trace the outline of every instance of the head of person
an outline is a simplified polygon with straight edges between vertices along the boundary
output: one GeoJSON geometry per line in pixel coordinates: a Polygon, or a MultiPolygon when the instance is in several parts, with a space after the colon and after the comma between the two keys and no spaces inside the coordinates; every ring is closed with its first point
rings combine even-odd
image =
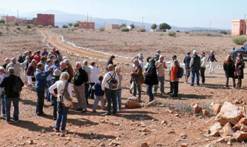
{"type": "Polygon", "coordinates": [[[47,62],[48,65],[52,65],[52,63],[53,63],[51,59],[48,59],[47,62]]]}
{"type": "Polygon", "coordinates": [[[38,63],[37,65],[37,69],[41,71],[44,71],[44,65],[42,63],[38,63]]]}
{"type": "Polygon", "coordinates": [[[4,62],[6,63],[4,64],[7,64],[11,62],[12,61],[8,58],[5,58],[4,62]]]}
{"type": "Polygon", "coordinates": [[[121,73],[121,67],[119,65],[115,67],[115,71],[117,74],[121,73]]]}
{"type": "Polygon", "coordinates": [[[65,62],[63,60],[60,64],[60,69],[63,70],[67,68],[67,66],[65,62]]]}
{"type": "Polygon", "coordinates": [[[173,55],[172,58],[173,61],[177,60],[177,56],[175,55],[173,55]]]}
{"type": "Polygon", "coordinates": [[[5,69],[1,66],[0,67],[0,74],[4,74],[5,73],[5,69]]]}
{"type": "Polygon", "coordinates": [[[142,53],[139,53],[137,57],[138,57],[139,60],[143,60],[144,58],[142,53]]]}
{"type": "Polygon", "coordinates": [[[107,70],[110,71],[114,71],[114,67],[115,69],[114,65],[110,64],[107,66],[107,70]]]}
{"type": "Polygon", "coordinates": [[[8,68],[8,74],[10,75],[14,75],[15,73],[15,71],[13,67],[9,67],[11,68],[8,68]]]}
{"type": "Polygon", "coordinates": [[[190,56],[191,54],[191,52],[187,52],[187,56],[190,56]]]}
{"type": "Polygon", "coordinates": [[[31,62],[32,67],[33,66],[36,66],[36,61],[33,59],[31,62]]]}
{"type": "Polygon", "coordinates": [[[62,72],[58,69],[55,69],[53,72],[53,76],[56,77],[60,77],[61,73],[62,72]]]}
{"type": "Polygon", "coordinates": [[[204,57],[206,56],[206,53],[204,52],[202,52],[201,56],[204,57]]]}
{"type": "Polygon", "coordinates": [[[93,66],[93,68],[96,64],[96,62],[91,62],[91,66],[93,66]]]}
{"type": "Polygon", "coordinates": [[[84,60],[83,63],[84,66],[88,66],[88,61],[86,60],[84,60]]]}
{"type": "Polygon", "coordinates": [[[139,66],[139,62],[136,58],[133,62],[135,66],[139,66]]]}
{"type": "Polygon", "coordinates": [[[82,68],[81,62],[77,61],[79,62],[76,62],[76,70],[80,70],[78,69],[82,68]]]}
{"type": "Polygon", "coordinates": [[[103,76],[99,76],[98,80],[101,82],[103,81],[103,76]]]}
{"type": "Polygon", "coordinates": [[[62,72],[60,76],[60,80],[66,81],[69,80],[70,76],[67,72],[62,72]]]}
{"type": "Polygon", "coordinates": [[[175,67],[179,67],[179,63],[177,59],[176,61],[175,59],[174,64],[175,67]]]}
{"type": "Polygon", "coordinates": [[[15,64],[16,64],[16,58],[14,56],[11,60],[12,63],[15,64]]]}
{"type": "Polygon", "coordinates": [[[68,66],[70,66],[70,63],[69,59],[64,59],[63,62],[68,66]]]}
{"type": "Polygon", "coordinates": [[[163,62],[164,60],[164,56],[160,56],[159,59],[160,62],[163,62]]]}
{"type": "Polygon", "coordinates": [[[197,51],[195,50],[193,50],[193,56],[196,56],[197,55],[197,51]]]}
{"type": "Polygon", "coordinates": [[[162,51],[158,50],[157,49],[156,54],[161,54],[161,52],[162,51]]]}
{"type": "Polygon", "coordinates": [[[227,55],[225,62],[228,63],[232,61],[232,59],[230,55],[227,55]]]}
{"type": "Polygon", "coordinates": [[[41,62],[44,63],[48,62],[47,61],[47,57],[43,56],[41,58],[41,62]]]}

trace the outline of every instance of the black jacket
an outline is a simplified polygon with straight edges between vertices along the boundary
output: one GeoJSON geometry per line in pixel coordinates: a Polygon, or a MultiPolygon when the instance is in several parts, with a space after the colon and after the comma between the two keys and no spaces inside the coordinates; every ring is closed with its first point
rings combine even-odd
{"type": "Polygon", "coordinates": [[[144,79],[145,80],[144,83],[148,85],[154,85],[158,84],[158,78],[155,64],[153,63],[151,63],[146,70],[145,76],[144,79]]]}
{"type": "Polygon", "coordinates": [[[201,64],[201,59],[198,55],[194,55],[191,59],[190,64],[190,66],[192,70],[200,70],[201,64]]]}
{"type": "Polygon", "coordinates": [[[8,97],[6,98],[18,98],[20,97],[20,93],[24,84],[20,78],[14,75],[9,75],[11,76],[6,77],[1,84],[0,87],[3,87],[5,91],[6,96],[8,97]]]}
{"type": "Polygon", "coordinates": [[[74,84],[75,86],[79,86],[87,82],[88,82],[88,75],[86,71],[81,68],[80,68],[78,72],[77,70],[74,76],[74,84]]]}
{"type": "Polygon", "coordinates": [[[225,62],[223,66],[225,73],[226,77],[232,77],[232,78],[236,76],[234,74],[235,70],[235,66],[233,61],[229,62],[225,62]]]}

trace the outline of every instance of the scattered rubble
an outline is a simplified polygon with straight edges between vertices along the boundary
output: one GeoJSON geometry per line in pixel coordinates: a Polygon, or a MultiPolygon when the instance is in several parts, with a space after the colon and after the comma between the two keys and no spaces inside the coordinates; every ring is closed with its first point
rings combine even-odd
{"type": "Polygon", "coordinates": [[[126,103],[125,106],[127,109],[134,109],[141,108],[141,104],[139,102],[136,98],[131,98],[133,97],[129,98],[128,99],[126,103]]]}

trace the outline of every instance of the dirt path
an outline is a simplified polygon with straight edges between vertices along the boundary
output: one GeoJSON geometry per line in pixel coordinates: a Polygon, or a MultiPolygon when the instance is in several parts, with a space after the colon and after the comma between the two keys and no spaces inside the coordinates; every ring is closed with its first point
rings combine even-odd
{"type": "MultiPolygon", "coordinates": [[[[103,52],[101,52],[91,49],[82,47],[78,47],[70,42],[65,41],[63,37],[63,36],[56,34],[50,31],[46,30],[42,29],[44,30],[40,30],[40,32],[44,38],[43,42],[47,42],[47,45],[51,47],[55,47],[64,52],[65,52],[70,55],[73,55],[81,57],[86,57],[90,59],[93,59],[101,61],[107,61],[111,55],[111,54],[103,52]]],[[[119,63],[124,63],[129,62],[129,61],[128,57],[125,57],[116,55],[117,57],[116,61],[119,63]]]]}

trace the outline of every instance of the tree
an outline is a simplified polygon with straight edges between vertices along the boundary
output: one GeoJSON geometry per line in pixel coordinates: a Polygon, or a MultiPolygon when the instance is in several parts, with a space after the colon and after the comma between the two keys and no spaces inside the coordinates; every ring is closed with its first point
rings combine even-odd
{"type": "Polygon", "coordinates": [[[126,24],[122,24],[121,23],[120,28],[124,28],[128,26],[126,24]]]}
{"type": "Polygon", "coordinates": [[[0,24],[5,24],[5,21],[4,20],[0,20],[0,24]]]}
{"type": "Polygon", "coordinates": [[[131,29],[134,29],[136,27],[134,26],[136,25],[132,24],[130,25],[131,29]]]}
{"type": "Polygon", "coordinates": [[[61,26],[64,28],[68,28],[68,26],[66,25],[61,26]]]}
{"type": "Polygon", "coordinates": [[[68,26],[71,27],[73,26],[73,23],[69,23],[68,26]]]}
{"type": "Polygon", "coordinates": [[[79,23],[81,22],[76,22],[74,25],[74,27],[79,27],[79,23]]]}
{"type": "Polygon", "coordinates": [[[171,29],[171,26],[169,24],[165,23],[161,23],[159,26],[159,29],[164,32],[166,32],[166,31],[171,29]]]}
{"type": "Polygon", "coordinates": [[[152,30],[156,30],[157,28],[157,24],[152,24],[151,27],[152,30]]]}

